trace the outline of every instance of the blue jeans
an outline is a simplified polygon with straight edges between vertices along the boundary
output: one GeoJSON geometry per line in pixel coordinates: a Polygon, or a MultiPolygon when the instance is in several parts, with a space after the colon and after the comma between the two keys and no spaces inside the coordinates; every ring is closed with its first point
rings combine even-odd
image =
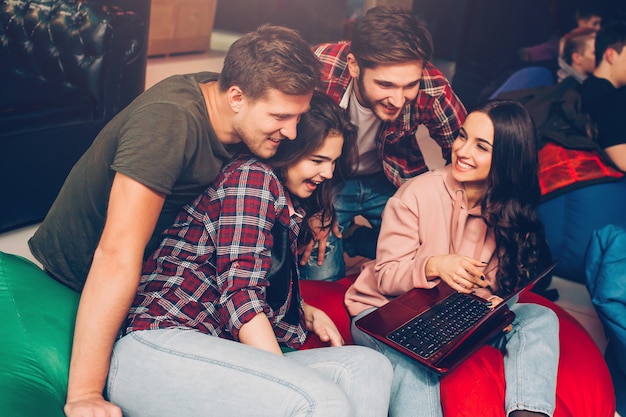
{"type": "Polygon", "coordinates": [[[332,347],[290,352],[281,357],[243,344],[185,329],[162,329],[132,332],[115,343],[106,389],[107,399],[121,407],[125,417],[217,416],[221,417],[259,416],[263,417],[298,416],[360,416],[387,417],[392,371],[389,362],[384,356],[371,349],[358,346],[332,347]]]}
{"type": "MultiPolygon", "coordinates": [[[[512,411],[521,410],[540,412],[552,417],[555,407],[557,370],[559,358],[559,323],[555,313],[548,308],[533,304],[523,304],[517,303],[511,309],[516,315],[511,332],[505,334],[506,348],[507,353],[503,358],[506,387],[505,398],[505,410],[507,417],[512,411]]],[[[439,386],[439,376],[411,359],[407,356],[380,342],[356,328],[354,321],[372,311],[370,308],[355,317],[352,323],[352,335],[357,344],[373,348],[384,354],[391,362],[394,369],[394,379],[392,384],[389,417],[442,417],[439,386]]]]}
{"type": "Polygon", "coordinates": [[[329,237],[323,264],[321,266],[317,265],[317,246],[315,247],[307,264],[300,267],[301,279],[334,281],[345,276],[344,250],[349,256],[363,256],[374,260],[376,253],[376,245],[380,229],[382,212],[388,200],[396,191],[396,187],[388,181],[383,172],[375,174],[360,176],[348,179],[340,189],[335,190],[334,206],[337,214],[337,221],[341,231],[344,232],[351,224],[356,216],[361,215],[369,222],[372,228],[364,227],[357,229],[353,235],[345,239],[339,239],[331,233],[329,237]]]}

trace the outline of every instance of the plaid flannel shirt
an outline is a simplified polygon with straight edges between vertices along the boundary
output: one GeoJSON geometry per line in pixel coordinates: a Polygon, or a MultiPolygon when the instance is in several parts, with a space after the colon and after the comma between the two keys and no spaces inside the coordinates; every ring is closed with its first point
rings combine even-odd
{"type": "Polygon", "coordinates": [[[185,206],[172,226],[164,232],[161,245],[144,264],[143,273],[136,298],[130,311],[126,332],[140,330],[166,328],[186,328],[232,340],[238,340],[241,327],[259,313],[265,314],[272,325],[278,342],[293,347],[299,347],[307,338],[301,299],[291,300],[294,288],[290,285],[286,302],[274,311],[264,297],[270,281],[265,278],[271,266],[272,228],[276,221],[288,227],[293,261],[297,262],[296,241],[303,215],[301,208],[296,205],[294,213],[290,213],[284,188],[269,166],[255,159],[242,156],[223,169],[216,182],[192,203],[185,206]],[[283,320],[292,302],[298,303],[301,323],[293,325],[283,320]]]}
{"type": "MultiPolygon", "coordinates": [[[[432,138],[438,143],[442,150],[442,155],[446,161],[450,161],[451,147],[467,114],[466,110],[442,73],[428,61],[424,67],[419,92],[414,102],[406,106],[395,122],[382,122],[376,138],[381,162],[387,178],[398,187],[408,179],[428,170],[415,136],[418,127],[421,123],[426,126],[432,138]]],[[[352,80],[347,67],[347,56],[350,51],[350,42],[321,44],[313,50],[323,64],[322,76],[323,90],[343,108],[347,109],[352,87],[352,80]]]]}

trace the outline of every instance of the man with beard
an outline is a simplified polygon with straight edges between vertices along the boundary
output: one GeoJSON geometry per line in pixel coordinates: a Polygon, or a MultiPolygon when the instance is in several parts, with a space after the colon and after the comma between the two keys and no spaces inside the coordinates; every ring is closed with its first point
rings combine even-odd
{"type": "Polygon", "coordinates": [[[300,270],[304,279],[335,280],[345,275],[344,251],[351,256],[357,255],[374,258],[382,211],[388,199],[404,181],[428,170],[415,136],[419,124],[424,124],[441,149],[443,158],[449,163],[451,147],[466,116],[466,111],[445,77],[431,62],[433,51],[431,35],[411,11],[397,7],[380,6],[371,9],[357,22],[353,30],[352,41],[319,45],[314,51],[323,64],[322,79],[324,91],[349,113],[351,122],[358,127],[358,145],[359,161],[353,177],[348,179],[341,189],[336,190],[335,205],[338,224],[332,227],[332,233],[325,229],[318,233],[316,246],[310,245],[301,257],[300,270]],[[357,215],[363,216],[372,227],[360,226],[347,238],[341,237],[357,215]]]}
{"type": "Polygon", "coordinates": [[[160,240],[159,234],[172,223],[183,205],[191,201],[216,179],[224,163],[231,159],[235,145],[243,146],[256,156],[265,159],[274,155],[281,141],[295,139],[297,122],[309,108],[313,92],[319,84],[319,63],[308,45],[296,31],[276,26],[263,26],[239,38],[228,50],[221,74],[207,72],[170,77],[145,91],[106,125],[70,173],[48,215],[29,242],[30,250],[52,277],[77,291],[82,291],[76,322],[65,411],[67,416],[121,416],[120,408],[102,398],[113,345],[137,290],[144,256],[153,252],[160,240]]]}

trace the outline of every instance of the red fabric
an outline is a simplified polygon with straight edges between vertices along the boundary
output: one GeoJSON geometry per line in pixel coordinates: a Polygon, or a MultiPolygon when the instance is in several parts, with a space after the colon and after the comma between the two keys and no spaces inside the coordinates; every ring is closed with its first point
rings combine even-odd
{"type": "Polygon", "coordinates": [[[542,195],[544,196],[556,191],[565,189],[574,185],[578,186],[583,183],[601,181],[605,179],[618,179],[623,177],[623,173],[605,163],[597,151],[576,149],[568,149],[553,142],[549,142],[540,149],[538,154],[539,170],[539,181],[542,195]]]}
{"type": "MultiPolygon", "coordinates": [[[[521,298],[520,302],[530,302],[546,306],[555,311],[560,320],[560,335],[561,349],[557,385],[557,401],[554,417],[613,417],[615,413],[615,402],[614,391],[608,369],[601,353],[594,342],[581,325],[567,312],[555,304],[533,293],[528,293],[521,298]]],[[[441,398],[444,416],[467,417],[504,417],[504,372],[501,353],[491,346],[484,346],[458,368],[441,380],[441,398]]],[[[350,318],[343,304],[344,294],[355,277],[351,276],[335,282],[309,281],[300,281],[303,299],[308,303],[323,310],[334,320],[346,343],[352,343],[350,332],[350,318]]],[[[325,346],[316,336],[310,335],[303,348],[311,348],[325,346]]]]}

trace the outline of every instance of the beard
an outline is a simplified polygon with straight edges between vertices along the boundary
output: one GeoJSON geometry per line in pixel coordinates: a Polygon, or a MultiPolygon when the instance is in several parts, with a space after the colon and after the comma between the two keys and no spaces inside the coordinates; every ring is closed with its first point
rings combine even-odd
{"type": "Polygon", "coordinates": [[[242,150],[247,153],[250,153],[262,159],[267,159],[272,157],[276,154],[278,147],[271,145],[268,139],[273,136],[264,135],[262,132],[250,132],[243,126],[237,126],[234,130],[241,140],[242,141],[236,145],[236,149],[240,151],[242,150]]]}
{"type": "Polygon", "coordinates": [[[404,106],[397,108],[397,110],[394,114],[390,114],[384,111],[387,107],[383,103],[383,101],[375,101],[368,95],[362,79],[359,75],[356,79],[357,88],[363,102],[361,104],[362,106],[371,110],[377,118],[384,122],[392,122],[396,120],[401,113],[404,106]]]}

